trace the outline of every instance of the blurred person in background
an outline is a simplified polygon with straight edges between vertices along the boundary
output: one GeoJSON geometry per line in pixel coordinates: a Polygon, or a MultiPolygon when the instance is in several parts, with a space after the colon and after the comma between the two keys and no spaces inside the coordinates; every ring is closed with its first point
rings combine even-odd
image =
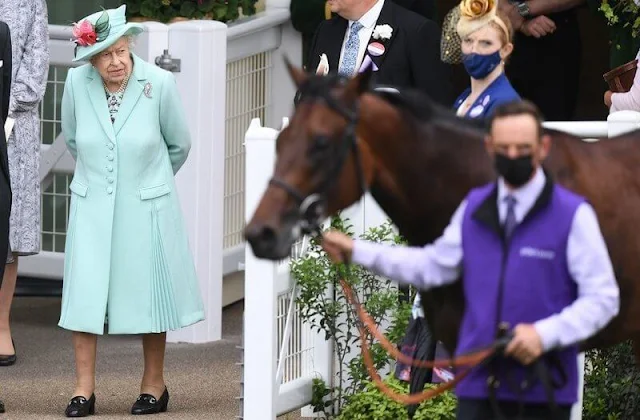
{"type": "Polygon", "coordinates": [[[489,116],[495,108],[504,103],[520,100],[518,93],[514,90],[505,73],[505,64],[514,49],[512,27],[508,17],[499,11],[495,0],[464,0],[447,14],[443,28],[442,40],[448,40],[442,50],[443,61],[454,64],[462,62],[470,79],[470,86],[455,100],[454,107],[458,115],[472,118],[483,119],[489,116]]]}
{"type": "Polygon", "coordinates": [[[582,44],[578,19],[578,8],[586,5],[586,0],[503,0],[498,2],[498,7],[510,20],[516,33],[513,43],[516,47],[511,55],[509,65],[506,70],[508,78],[520,96],[535,103],[544,115],[545,120],[554,121],[572,121],[577,103],[580,76],[582,52],[582,44]]]}
{"type": "Polygon", "coordinates": [[[0,295],[0,366],[13,365],[17,359],[16,350],[10,328],[10,312],[17,279],[18,267],[18,257],[40,253],[41,223],[40,159],[40,147],[41,143],[39,106],[45,94],[49,64],[49,42],[47,6],[45,0],[0,0],[0,19],[8,24],[12,39],[13,69],[8,116],[14,125],[7,142],[8,158],[11,177],[13,197],[10,226],[10,244],[11,254],[7,258],[0,295]]]}
{"type": "MultiPolygon", "coordinates": [[[[10,251],[9,246],[9,229],[11,205],[12,200],[11,193],[11,187],[5,131],[4,129],[0,131],[0,255],[8,255],[10,251]]],[[[10,98],[10,92],[12,76],[12,47],[9,26],[4,22],[0,20],[0,120],[4,128],[7,122],[10,98]]],[[[0,264],[0,285],[2,282],[2,278],[5,268],[5,264],[0,264]]],[[[0,413],[5,413],[5,408],[4,403],[0,400],[0,413]]]]}

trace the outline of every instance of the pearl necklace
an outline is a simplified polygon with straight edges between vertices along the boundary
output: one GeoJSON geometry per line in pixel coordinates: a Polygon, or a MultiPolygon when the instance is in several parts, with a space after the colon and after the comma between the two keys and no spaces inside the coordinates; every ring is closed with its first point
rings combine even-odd
{"type": "Polygon", "coordinates": [[[105,82],[103,82],[104,87],[105,91],[110,95],[108,96],[113,96],[117,95],[118,96],[122,96],[122,95],[127,86],[130,75],[131,74],[127,74],[125,78],[122,82],[119,88],[116,92],[110,92],[105,82]]]}

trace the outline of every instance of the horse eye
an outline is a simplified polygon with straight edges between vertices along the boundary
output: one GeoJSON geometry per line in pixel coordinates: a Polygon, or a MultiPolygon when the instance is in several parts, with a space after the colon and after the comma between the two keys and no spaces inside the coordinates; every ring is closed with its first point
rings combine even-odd
{"type": "Polygon", "coordinates": [[[309,155],[313,158],[319,158],[326,153],[330,146],[330,137],[322,135],[314,137],[313,141],[309,150],[309,155]]]}
{"type": "Polygon", "coordinates": [[[329,137],[327,136],[318,136],[315,138],[314,147],[317,149],[325,149],[329,146],[330,142],[329,137]]]}

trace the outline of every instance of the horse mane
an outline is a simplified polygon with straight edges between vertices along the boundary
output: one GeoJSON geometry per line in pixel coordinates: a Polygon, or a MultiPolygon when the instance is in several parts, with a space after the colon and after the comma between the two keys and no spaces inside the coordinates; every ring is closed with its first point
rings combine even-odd
{"type": "MultiPolygon", "coordinates": [[[[374,86],[371,93],[387,102],[399,111],[406,120],[421,126],[427,123],[439,126],[445,126],[449,129],[460,131],[473,131],[477,130],[480,135],[484,134],[488,128],[486,119],[477,119],[465,118],[457,116],[454,111],[435,102],[421,91],[411,88],[399,90],[395,87],[394,90],[377,90],[374,86]]],[[[556,139],[570,139],[571,141],[582,140],[582,138],[571,133],[557,129],[544,127],[544,132],[556,139]]],[[[607,142],[618,141],[625,141],[631,138],[636,139],[640,134],[640,128],[612,137],[603,137],[607,142]]]]}
{"type": "Polygon", "coordinates": [[[478,135],[483,135],[486,129],[486,125],[484,119],[475,119],[465,118],[457,116],[453,110],[442,105],[434,101],[421,91],[413,88],[408,88],[396,91],[378,90],[374,88],[371,93],[379,97],[397,109],[405,119],[421,126],[427,123],[441,126],[445,126],[450,129],[459,130],[459,129],[477,131],[478,135]]]}

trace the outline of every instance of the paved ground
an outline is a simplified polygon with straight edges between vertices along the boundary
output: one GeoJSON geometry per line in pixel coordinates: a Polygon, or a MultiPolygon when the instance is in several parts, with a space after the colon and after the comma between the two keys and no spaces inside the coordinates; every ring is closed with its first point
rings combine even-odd
{"type": "MultiPolygon", "coordinates": [[[[64,410],[74,388],[73,356],[70,333],[57,327],[60,304],[59,298],[15,298],[12,327],[19,360],[13,367],[0,367],[0,397],[7,405],[7,412],[0,419],[38,420],[64,418],[64,410]]],[[[240,368],[234,364],[240,359],[240,350],[235,348],[241,343],[242,307],[241,302],[226,309],[223,316],[223,341],[205,345],[167,344],[166,380],[170,394],[169,412],[152,418],[175,419],[232,420],[239,414],[239,403],[235,398],[239,396],[240,368]]],[[[106,419],[132,418],[128,412],[139,391],[139,382],[142,371],[142,351],[140,339],[134,336],[103,336],[98,343],[96,406],[96,417],[106,419]]],[[[299,419],[298,415],[282,416],[288,420],[299,419]]]]}

